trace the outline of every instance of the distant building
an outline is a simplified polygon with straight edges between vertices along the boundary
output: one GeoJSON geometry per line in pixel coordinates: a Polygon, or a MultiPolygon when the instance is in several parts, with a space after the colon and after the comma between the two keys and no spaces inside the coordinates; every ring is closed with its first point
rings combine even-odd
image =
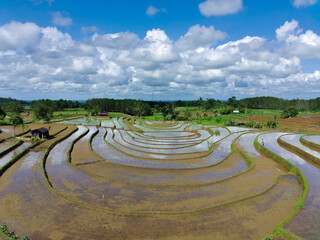
{"type": "Polygon", "coordinates": [[[239,110],[233,110],[234,115],[235,114],[239,114],[240,113],[239,110]]]}
{"type": "Polygon", "coordinates": [[[101,112],[103,113],[99,113],[98,116],[108,116],[108,113],[106,112],[101,112]]]}
{"type": "Polygon", "coordinates": [[[42,127],[42,128],[35,129],[31,131],[31,137],[40,138],[48,138],[49,136],[49,129],[47,128],[42,127]]]}

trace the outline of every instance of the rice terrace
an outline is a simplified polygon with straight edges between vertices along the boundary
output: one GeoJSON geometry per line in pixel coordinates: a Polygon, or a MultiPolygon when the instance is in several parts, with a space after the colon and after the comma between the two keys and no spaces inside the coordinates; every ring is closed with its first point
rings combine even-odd
{"type": "Polygon", "coordinates": [[[320,240],[320,0],[117,0],[113,1],[97,0],[0,0],[0,240],[320,240]]]}
{"type": "MultiPolygon", "coordinates": [[[[47,121],[31,120],[31,114],[20,113],[29,122],[27,126],[1,126],[0,161],[1,172],[0,183],[0,217],[3,239],[19,239],[15,236],[26,236],[20,239],[232,239],[318,239],[320,228],[320,184],[320,158],[319,113],[308,113],[285,119],[279,118],[280,123],[270,120],[275,126],[262,122],[226,120],[222,117],[245,119],[279,119],[266,116],[255,116],[260,110],[244,110],[253,114],[244,113],[220,115],[226,108],[208,111],[200,107],[188,108],[179,107],[180,112],[175,120],[165,120],[173,117],[177,112],[165,113],[174,103],[162,103],[163,107],[157,106],[154,115],[143,117],[103,111],[99,114],[93,106],[86,111],[76,108],[52,113],[44,103],[51,105],[58,101],[41,100],[30,103],[35,106],[33,116],[38,113],[37,109],[49,110],[41,117],[48,117],[47,121]],[[308,124],[297,129],[301,119],[307,119],[308,124]],[[38,135],[46,133],[43,129],[50,131],[50,136],[38,135]],[[297,127],[292,131],[291,126],[297,127]]],[[[91,99],[88,104],[120,103],[129,100],[91,99]]],[[[269,110],[269,113],[284,115],[281,111],[269,110]]],[[[12,101],[7,109],[20,104],[12,101]]],[[[231,104],[233,99],[222,105],[231,104]]],[[[140,103],[134,99],[131,104],[140,103]]],[[[187,104],[200,103],[196,101],[187,104]]]]}

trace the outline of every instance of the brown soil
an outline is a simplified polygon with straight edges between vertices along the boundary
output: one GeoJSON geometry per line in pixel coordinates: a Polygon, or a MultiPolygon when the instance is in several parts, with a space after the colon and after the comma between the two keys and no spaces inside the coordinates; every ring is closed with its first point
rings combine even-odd
{"type": "Polygon", "coordinates": [[[320,114],[318,113],[316,114],[300,115],[297,117],[292,118],[284,119],[279,118],[275,119],[271,117],[258,116],[254,116],[243,119],[243,120],[248,121],[265,122],[263,121],[273,120],[277,121],[280,124],[277,130],[301,131],[314,132],[320,133],[320,114]]]}

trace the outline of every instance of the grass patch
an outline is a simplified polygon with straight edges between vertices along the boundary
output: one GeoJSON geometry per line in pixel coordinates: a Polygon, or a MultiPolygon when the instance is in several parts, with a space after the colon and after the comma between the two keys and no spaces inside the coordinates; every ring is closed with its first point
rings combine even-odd
{"type": "Polygon", "coordinates": [[[163,115],[159,113],[153,113],[153,115],[151,116],[146,116],[140,117],[143,119],[151,121],[163,121],[164,119],[163,115]]]}

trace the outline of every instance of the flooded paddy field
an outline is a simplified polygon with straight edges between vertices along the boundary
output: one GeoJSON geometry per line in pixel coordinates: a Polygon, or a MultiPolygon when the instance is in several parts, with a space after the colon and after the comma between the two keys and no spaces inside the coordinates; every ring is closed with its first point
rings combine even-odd
{"type": "MultiPolygon", "coordinates": [[[[292,151],[278,143],[280,139],[318,158],[320,153],[301,143],[302,136],[309,141],[318,142],[317,136],[307,136],[299,134],[288,134],[280,132],[258,132],[251,129],[238,127],[225,128],[181,122],[157,122],[129,119],[125,117],[109,118],[102,120],[83,118],[50,125],[54,132],[59,132],[54,137],[43,142],[23,155],[0,175],[0,222],[15,230],[18,235],[28,235],[32,239],[188,239],[263,239],[273,233],[280,222],[289,217],[295,210],[304,190],[301,182],[294,173],[288,171],[285,167],[264,154],[259,147],[255,146],[255,140],[269,150],[297,166],[308,181],[310,189],[303,209],[284,225],[284,231],[304,239],[320,239],[320,213],[320,166],[306,158],[302,158],[292,151]]],[[[24,141],[21,145],[0,158],[0,169],[6,163],[11,161],[16,154],[31,146],[31,142],[24,141]]],[[[14,140],[6,140],[0,144],[0,149],[6,149],[14,144],[14,140]]]]}

